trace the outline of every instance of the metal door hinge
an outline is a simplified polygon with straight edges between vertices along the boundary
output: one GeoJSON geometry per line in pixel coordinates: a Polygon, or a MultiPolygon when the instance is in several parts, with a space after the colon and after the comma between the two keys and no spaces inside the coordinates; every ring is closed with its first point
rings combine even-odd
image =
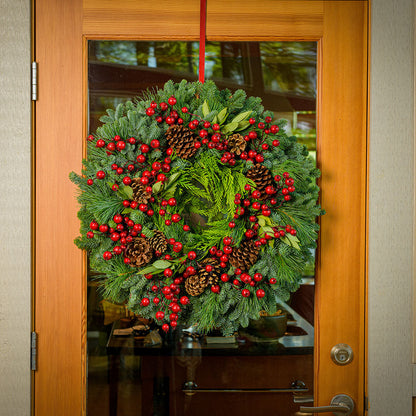
{"type": "Polygon", "coordinates": [[[37,336],[36,332],[31,332],[31,351],[30,366],[32,371],[36,371],[37,369],[37,336]]]}
{"type": "Polygon", "coordinates": [[[38,95],[38,77],[37,79],[38,71],[38,66],[37,62],[32,62],[31,67],[31,96],[32,101],[37,101],[38,95]]]}

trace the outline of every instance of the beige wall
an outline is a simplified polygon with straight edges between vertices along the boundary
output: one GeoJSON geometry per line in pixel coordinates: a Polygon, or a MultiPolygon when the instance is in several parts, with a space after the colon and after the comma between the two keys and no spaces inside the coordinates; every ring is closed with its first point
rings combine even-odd
{"type": "Polygon", "coordinates": [[[0,198],[0,387],[0,414],[6,416],[30,415],[30,364],[29,357],[30,333],[30,141],[30,0],[0,0],[0,181],[1,185],[0,198]]]}
{"type": "Polygon", "coordinates": [[[414,140],[413,35],[414,17],[412,0],[372,0],[371,53],[370,138],[370,189],[369,226],[369,355],[368,359],[370,416],[403,416],[411,414],[412,374],[412,331],[413,222],[414,156],[414,140]]]}
{"type": "MultiPolygon", "coordinates": [[[[413,0],[372,0],[371,58],[370,185],[369,284],[369,374],[370,416],[411,416],[412,278],[413,198],[414,177],[413,172],[413,0]]],[[[30,79],[30,0],[0,0],[0,172],[1,184],[0,213],[1,217],[0,238],[0,415],[28,416],[30,411],[29,333],[30,329],[30,79]]]]}

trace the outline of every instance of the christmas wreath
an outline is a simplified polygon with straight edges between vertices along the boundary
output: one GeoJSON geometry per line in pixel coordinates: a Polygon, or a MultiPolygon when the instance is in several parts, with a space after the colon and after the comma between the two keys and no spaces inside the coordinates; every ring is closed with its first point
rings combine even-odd
{"type": "Polygon", "coordinates": [[[71,173],[70,178],[81,189],[78,198],[80,204],[81,236],[75,240],[79,248],[88,250],[91,268],[100,273],[104,297],[115,302],[126,303],[129,310],[146,318],[152,318],[166,331],[179,325],[187,326],[194,325],[201,333],[219,328],[225,335],[248,325],[250,319],[258,319],[261,311],[275,313],[278,301],[287,299],[299,286],[305,264],[312,261],[318,230],[316,217],[322,213],[317,203],[319,189],[315,182],[320,173],[305,147],[284,133],[284,120],[272,122],[273,113],[265,111],[259,98],[246,96],[244,91],[219,90],[213,82],[182,82],[175,84],[169,80],[162,89],[147,93],[135,102],[128,101],[107,112],[95,134],[88,137],[87,156],[82,174],[71,173]]]}

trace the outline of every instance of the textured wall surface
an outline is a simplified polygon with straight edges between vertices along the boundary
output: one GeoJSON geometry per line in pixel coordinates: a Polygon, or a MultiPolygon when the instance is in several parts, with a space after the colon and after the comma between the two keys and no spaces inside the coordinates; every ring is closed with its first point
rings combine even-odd
{"type": "Polygon", "coordinates": [[[412,310],[413,252],[414,127],[413,122],[414,107],[413,62],[414,17],[412,0],[373,0],[372,6],[371,49],[370,146],[369,274],[369,386],[370,416],[412,415],[412,374],[412,310]]]}
{"type": "Polygon", "coordinates": [[[31,286],[30,267],[30,84],[30,0],[0,0],[0,166],[0,175],[1,185],[0,208],[1,221],[0,234],[0,415],[26,416],[30,414],[30,363],[29,358],[30,336],[30,290],[31,286]]]}

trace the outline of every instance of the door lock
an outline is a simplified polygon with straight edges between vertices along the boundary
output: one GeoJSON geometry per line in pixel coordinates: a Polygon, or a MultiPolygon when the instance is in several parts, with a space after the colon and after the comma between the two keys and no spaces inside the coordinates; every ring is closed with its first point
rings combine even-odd
{"type": "Polygon", "coordinates": [[[338,365],[346,365],[350,363],[353,359],[354,354],[352,349],[349,345],[341,343],[336,345],[331,349],[331,357],[334,363],[338,365]]]}

